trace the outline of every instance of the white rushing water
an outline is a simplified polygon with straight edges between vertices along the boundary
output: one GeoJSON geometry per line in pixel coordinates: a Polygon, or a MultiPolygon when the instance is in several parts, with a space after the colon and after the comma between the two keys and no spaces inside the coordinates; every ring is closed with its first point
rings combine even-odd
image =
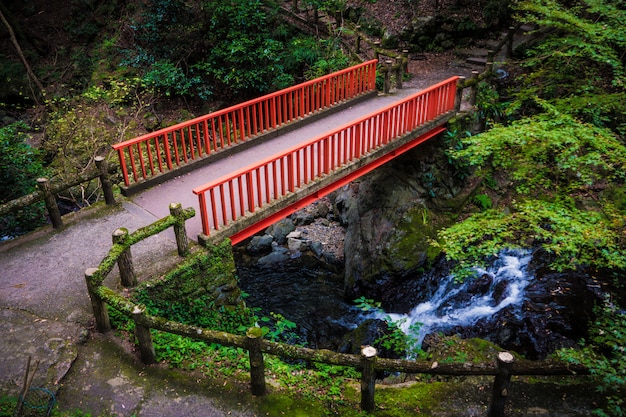
{"type": "Polygon", "coordinates": [[[525,289],[532,279],[527,272],[527,267],[532,255],[529,251],[513,250],[501,251],[496,260],[486,269],[476,268],[476,278],[468,278],[462,283],[456,283],[452,275],[445,277],[431,299],[417,305],[407,314],[390,314],[386,315],[406,333],[417,339],[419,346],[427,334],[457,326],[471,326],[481,319],[495,314],[506,307],[512,308],[514,313],[521,314],[521,308],[525,289]],[[479,279],[479,284],[474,280],[479,279]]]}

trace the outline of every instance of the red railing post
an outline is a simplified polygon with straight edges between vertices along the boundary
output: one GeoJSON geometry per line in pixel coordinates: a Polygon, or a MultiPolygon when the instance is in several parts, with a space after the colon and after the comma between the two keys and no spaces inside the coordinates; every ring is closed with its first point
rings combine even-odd
{"type": "Polygon", "coordinates": [[[120,167],[121,167],[125,185],[128,186],[130,185],[129,177],[127,168],[126,163],[123,152],[124,152],[124,148],[118,148],[117,150],[120,163],[120,167]]]}

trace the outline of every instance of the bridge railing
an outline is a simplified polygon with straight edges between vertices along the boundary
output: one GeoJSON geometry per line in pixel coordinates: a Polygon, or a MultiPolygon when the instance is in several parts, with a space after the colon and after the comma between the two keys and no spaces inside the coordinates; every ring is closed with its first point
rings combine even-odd
{"type": "Polygon", "coordinates": [[[117,150],[124,181],[126,186],[174,169],[189,162],[209,155],[306,116],[367,92],[375,91],[376,59],[276,92],[166,128],[113,145],[113,149],[117,150]]]}
{"type": "Polygon", "coordinates": [[[193,189],[194,194],[198,195],[203,234],[209,236],[210,232],[228,224],[273,202],[303,186],[331,173],[346,164],[359,159],[373,150],[407,134],[437,117],[455,109],[456,87],[458,77],[453,77],[383,109],[286,151],[221,178],[193,189]]]}

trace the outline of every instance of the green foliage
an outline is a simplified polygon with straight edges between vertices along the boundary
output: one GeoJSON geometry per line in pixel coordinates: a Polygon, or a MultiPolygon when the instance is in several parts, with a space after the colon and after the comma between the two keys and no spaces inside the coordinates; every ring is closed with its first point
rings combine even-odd
{"type": "Polygon", "coordinates": [[[390,350],[401,356],[407,356],[413,358],[423,357],[425,354],[421,349],[417,336],[422,323],[416,323],[408,326],[406,333],[401,329],[404,327],[405,319],[399,320],[395,320],[390,316],[384,313],[380,303],[362,296],[354,300],[355,306],[365,312],[371,312],[378,313],[378,315],[384,317],[383,320],[387,323],[389,332],[378,339],[374,341],[374,345],[390,350]]]}
{"type": "Polygon", "coordinates": [[[569,113],[586,123],[589,123],[595,126],[608,128],[616,132],[621,135],[626,135],[626,106],[622,105],[626,102],[626,93],[621,92],[617,93],[604,94],[594,93],[586,93],[573,95],[555,100],[554,105],[559,111],[569,113]]]}
{"type": "Polygon", "coordinates": [[[24,122],[17,122],[10,125],[0,128],[0,203],[4,203],[36,190],[36,179],[44,175],[45,171],[43,165],[43,156],[41,152],[28,144],[30,137],[28,134],[29,128],[24,122]]]}
{"type": "Polygon", "coordinates": [[[148,295],[145,291],[140,291],[136,297],[138,303],[145,305],[149,314],[156,316],[163,317],[173,321],[215,330],[225,331],[230,333],[244,335],[246,329],[254,325],[255,318],[250,310],[242,308],[220,306],[216,306],[210,295],[202,295],[197,298],[189,298],[185,297],[175,301],[167,300],[156,300],[148,295]]]}
{"type": "Polygon", "coordinates": [[[465,149],[453,152],[454,157],[466,160],[469,164],[498,171],[504,170],[514,182],[517,192],[521,194],[565,192],[571,192],[592,186],[603,180],[623,180],[626,167],[626,147],[608,130],[582,123],[544,103],[548,111],[533,117],[520,120],[506,127],[498,126],[487,132],[463,140],[465,149]]]}
{"type": "Polygon", "coordinates": [[[258,320],[264,324],[261,328],[263,332],[263,336],[268,339],[274,341],[279,342],[279,341],[292,344],[298,344],[300,337],[295,333],[296,323],[293,322],[287,319],[282,315],[278,313],[270,312],[270,317],[263,316],[258,320]]]}
{"type": "Polygon", "coordinates": [[[477,115],[482,122],[483,120],[487,128],[496,123],[501,123],[505,120],[507,103],[501,101],[498,91],[490,84],[482,81],[478,86],[477,97],[477,115]]]}
{"type": "Polygon", "coordinates": [[[607,403],[605,408],[595,410],[593,414],[603,417],[621,417],[626,416],[626,404],[624,400],[626,392],[626,363],[624,359],[626,355],[626,313],[620,310],[607,299],[603,306],[599,309],[597,318],[593,325],[590,340],[582,342],[583,346],[580,350],[568,349],[557,352],[559,356],[564,361],[583,365],[589,369],[597,384],[597,390],[606,395],[607,403]]]}
{"type": "Polygon", "coordinates": [[[138,68],[143,72],[142,83],[153,92],[170,96],[195,96],[206,99],[215,94],[245,97],[269,92],[292,85],[295,77],[315,77],[346,66],[347,59],[341,52],[336,39],[324,40],[295,36],[279,17],[277,2],[270,0],[239,0],[228,2],[213,0],[197,0],[185,2],[177,0],[152,0],[146,5],[141,21],[134,26],[137,43],[131,48],[126,49],[123,64],[138,68]]]}
{"type": "Polygon", "coordinates": [[[478,194],[474,196],[473,200],[476,205],[483,210],[491,209],[493,205],[493,201],[492,200],[488,195],[484,194],[478,194]]]}
{"type": "Polygon", "coordinates": [[[535,70],[530,79],[536,87],[532,90],[542,97],[550,98],[549,94],[562,96],[565,91],[574,92],[590,86],[598,86],[598,82],[602,82],[601,72],[609,70],[612,74],[612,85],[624,88],[626,80],[623,51],[626,46],[626,38],[623,30],[626,23],[626,10],[620,6],[622,0],[583,0],[572,2],[552,0],[524,0],[517,3],[516,7],[522,21],[536,23],[541,27],[555,29],[548,38],[531,51],[526,64],[535,70]],[[571,80],[571,85],[564,85],[563,80],[571,80]]]}
{"type": "MultiPolygon", "coordinates": [[[[37,178],[46,176],[46,169],[44,169],[42,152],[28,144],[30,137],[28,133],[29,129],[23,122],[17,122],[10,125],[0,128],[0,203],[4,203],[35,191],[37,178]]],[[[45,224],[45,208],[41,202],[21,210],[17,213],[5,216],[0,219],[0,237],[12,236],[26,232],[45,224]]]]}
{"type": "Polygon", "coordinates": [[[469,164],[461,158],[455,157],[455,152],[461,151],[465,146],[462,138],[468,138],[472,136],[471,131],[461,131],[454,129],[448,129],[444,134],[445,154],[447,158],[447,163],[452,167],[454,175],[457,179],[462,180],[466,179],[470,174],[469,164]]]}
{"type": "Polygon", "coordinates": [[[580,210],[570,203],[557,201],[543,201],[529,199],[514,203],[509,212],[495,209],[472,215],[467,219],[439,233],[439,242],[449,258],[459,261],[462,266],[468,268],[476,264],[482,264],[487,256],[495,256],[503,249],[511,247],[531,247],[540,246],[556,257],[551,266],[556,270],[561,271],[582,268],[626,268],[626,253],[623,249],[622,226],[618,218],[609,217],[601,212],[580,210]]]}

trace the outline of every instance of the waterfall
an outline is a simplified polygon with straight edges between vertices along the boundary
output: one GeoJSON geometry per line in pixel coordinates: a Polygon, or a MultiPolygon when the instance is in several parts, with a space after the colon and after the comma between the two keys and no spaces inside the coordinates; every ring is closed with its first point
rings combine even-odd
{"type": "Polygon", "coordinates": [[[466,279],[461,283],[456,282],[453,274],[443,278],[438,288],[430,300],[418,304],[407,314],[389,314],[381,313],[379,318],[384,318],[395,323],[406,333],[415,338],[420,346],[426,334],[459,326],[463,327],[472,326],[481,319],[492,316],[501,310],[508,307],[516,315],[521,315],[525,289],[532,279],[527,270],[531,255],[530,251],[520,250],[506,250],[499,253],[496,259],[487,269],[475,268],[475,275],[466,279]]]}

